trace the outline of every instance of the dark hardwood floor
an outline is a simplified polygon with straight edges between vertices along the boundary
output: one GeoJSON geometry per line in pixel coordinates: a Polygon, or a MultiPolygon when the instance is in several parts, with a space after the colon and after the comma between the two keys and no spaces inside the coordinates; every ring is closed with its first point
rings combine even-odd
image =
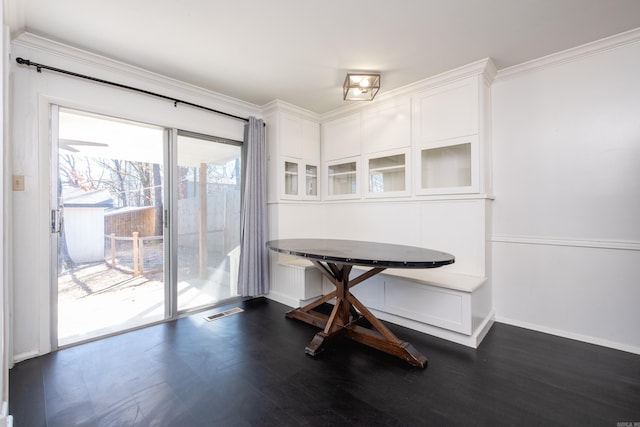
{"type": "Polygon", "coordinates": [[[10,371],[10,410],[16,427],[61,426],[301,426],[425,426],[530,426],[616,426],[620,423],[640,422],[640,356],[547,335],[496,323],[478,350],[472,349],[393,325],[388,326],[401,338],[409,341],[429,358],[428,369],[415,369],[400,360],[352,342],[336,341],[317,360],[306,356],[303,349],[317,331],[314,327],[284,317],[287,307],[263,298],[240,303],[246,311],[206,323],[203,313],[161,325],[78,346],[16,364],[10,371]]]}

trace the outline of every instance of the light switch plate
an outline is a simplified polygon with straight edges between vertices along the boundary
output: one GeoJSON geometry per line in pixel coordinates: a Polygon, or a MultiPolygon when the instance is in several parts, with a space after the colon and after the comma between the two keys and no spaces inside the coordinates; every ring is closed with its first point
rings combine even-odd
{"type": "Polygon", "coordinates": [[[24,181],[24,175],[13,175],[12,181],[12,185],[13,191],[23,191],[25,190],[24,181]]]}

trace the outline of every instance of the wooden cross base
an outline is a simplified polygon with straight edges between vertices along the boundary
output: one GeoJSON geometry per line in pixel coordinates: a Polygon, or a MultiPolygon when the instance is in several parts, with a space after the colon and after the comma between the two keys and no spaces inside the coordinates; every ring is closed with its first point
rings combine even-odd
{"type": "Polygon", "coordinates": [[[286,317],[300,320],[323,329],[317,333],[305,349],[306,353],[312,356],[318,355],[333,337],[342,336],[400,358],[412,365],[421,368],[427,367],[427,358],[417,351],[410,343],[400,340],[354,296],[349,292],[350,288],[385,270],[385,268],[374,268],[349,281],[352,265],[333,263],[329,262],[323,263],[313,260],[314,265],[336,286],[336,290],[307,305],[288,312],[286,317]],[[331,314],[327,315],[313,310],[334,298],[336,300],[331,314]],[[373,328],[368,328],[360,325],[365,319],[373,328]]]}

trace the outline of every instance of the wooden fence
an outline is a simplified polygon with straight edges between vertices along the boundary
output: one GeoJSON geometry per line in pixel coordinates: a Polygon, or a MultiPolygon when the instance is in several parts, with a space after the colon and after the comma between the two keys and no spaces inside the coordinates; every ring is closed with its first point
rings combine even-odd
{"type": "Polygon", "coordinates": [[[150,207],[124,209],[105,213],[104,219],[105,233],[107,235],[115,234],[115,236],[130,236],[136,231],[141,237],[154,236],[156,224],[156,208],[152,206],[150,207]]]}
{"type": "Polygon", "coordinates": [[[109,235],[105,235],[105,257],[108,264],[113,268],[117,268],[126,272],[133,272],[134,277],[147,273],[153,273],[163,271],[163,236],[152,236],[140,237],[139,232],[133,232],[131,237],[117,237],[114,232],[109,235]]]}

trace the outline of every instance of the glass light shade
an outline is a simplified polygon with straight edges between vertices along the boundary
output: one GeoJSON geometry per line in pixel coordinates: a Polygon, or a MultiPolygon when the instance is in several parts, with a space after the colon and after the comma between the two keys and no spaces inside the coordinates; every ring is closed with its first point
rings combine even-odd
{"type": "Polygon", "coordinates": [[[373,99],[377,93],[380,87],[380,73],[348,73],[343,85],[343,96],[344,100],[358,100],[369,101],[373,99]]]}

